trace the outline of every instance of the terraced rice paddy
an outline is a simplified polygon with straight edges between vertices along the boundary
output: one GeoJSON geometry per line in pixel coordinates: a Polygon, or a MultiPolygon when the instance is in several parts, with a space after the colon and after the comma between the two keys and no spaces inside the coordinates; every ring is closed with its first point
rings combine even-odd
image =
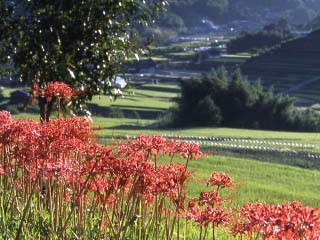
{"type": "Polygon", "coordinates": [[[244,73],[249,76],[249,79],[254,79],[261,78],[265,85],[273,85],[277,93],[287,93],[291,96],[296,97],[299,105],[310,106],[319,102],[318,92],[317,89],[320,89],[320,61],[319,54],[320,50],[319,46],[320,36],[320,31],[316,31],[305,37],[300,38],[284,43],[278,48],[266,53],[250,59],[241,67],[244,73]]]}

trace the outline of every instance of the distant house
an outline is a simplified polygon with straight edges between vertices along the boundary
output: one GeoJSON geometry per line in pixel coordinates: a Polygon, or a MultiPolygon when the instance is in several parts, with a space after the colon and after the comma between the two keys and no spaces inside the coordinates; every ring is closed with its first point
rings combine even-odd
{"type": "Polygon", "coordinates": [[[150,57],[149,59],[143,60],[138,61],[136,60],[130,63],[127,63],[126,65],[127,67],[127,71],[130,73],[155,73],[156,69],[156,64],[150,57]]]}
{"type": "Polygon", "coordinates": [[[113,84],[115,88],[122,89],[126,87],[127,83],[127,81],[123,78],[119,76],[116,76],[113,81],[113,84]]]}

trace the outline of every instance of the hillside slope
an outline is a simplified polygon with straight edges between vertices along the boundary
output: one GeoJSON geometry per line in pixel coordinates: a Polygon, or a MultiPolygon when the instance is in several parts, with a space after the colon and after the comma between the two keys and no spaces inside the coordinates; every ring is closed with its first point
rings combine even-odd
{"type": "Polygon", "coordinates": [[[203,26],[203,19],[209,20],[215,23],[227,23],[234,20],[245,20],[258,22],[262,24],[275,21],[282,17],[286,18],[290,24],[303,24],[310,21],[318,15],[319,15],[320,1],[308,0],[225,0],[171,0],[167,13],[163,15],[160,21],[160,25],[167,27],[173,27],[175,24],[178,28],[183,29],[183,26],[192,27],[201,27],[201,23],[203,26]]]}
{"type": "Polygon", "coordinates": [[[301,104],[306,105],[310,105],[319,102],[318,92],[320,91],[320,29],[304,37],[300,38],[284,43],[279,47],[273,50],[250,59],[241,67],[244,74],[249,76],[249,79],[253,79],[260,78],[267,85],[274,85],[277,92],[288,93],[293,96],[296,96],[301,104]]]}

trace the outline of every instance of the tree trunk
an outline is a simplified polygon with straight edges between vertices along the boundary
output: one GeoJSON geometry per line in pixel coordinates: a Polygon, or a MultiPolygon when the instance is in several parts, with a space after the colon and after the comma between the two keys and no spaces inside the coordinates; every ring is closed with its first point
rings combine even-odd
{"type": "Polygon", "coordinates": [[[46,121],[49,121],[50,119],[51,114],[54,102],[55,101],[54,98],[51,98],[51,100],[47,102],[46,117],[46,121]]]}
{"type": "Polygon", "coordinates": [[[46,119],[46,107],[47,99],[43,97],[38,97],[38,101],[40,112],[40,121],[42,122],[46,121],[47,117],[46,119]]]}
{"type": "Polygon", "coordinates": [[[49,101],[46,97],[38,97],[38,102],[40,110],[40,121],[42,122],[46,121],[47,123],[50,119],[51,114],[54,102],[54,100],[52,97],[49,101]]]}

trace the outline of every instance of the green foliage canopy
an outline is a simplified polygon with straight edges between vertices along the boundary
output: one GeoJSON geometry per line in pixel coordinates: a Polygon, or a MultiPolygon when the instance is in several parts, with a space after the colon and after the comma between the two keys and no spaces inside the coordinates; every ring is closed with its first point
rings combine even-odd
{"type": "Polygon", "coordinates": [[[146,24],[152,20],[155,12],[160,10],[164,6],[168,4],[166,0],[151,0],[147,1],[133,0],[112,1],[108,0],[83,1],[73,0],[20,0],[12,1],[0,0],[0,62],[6,71],[11,71],[20,81],[36,83],[40,87],[51,81],[63,81],[74,87],[85,89],[85,93],[82,97],[75,100],[74,105],[79,107],[84,101],[91,99],[94,94],[112,92],[112,80],[121,67],[121,63],[129,56],[139,53],[143,45],[135,27],[146,24]]]}

